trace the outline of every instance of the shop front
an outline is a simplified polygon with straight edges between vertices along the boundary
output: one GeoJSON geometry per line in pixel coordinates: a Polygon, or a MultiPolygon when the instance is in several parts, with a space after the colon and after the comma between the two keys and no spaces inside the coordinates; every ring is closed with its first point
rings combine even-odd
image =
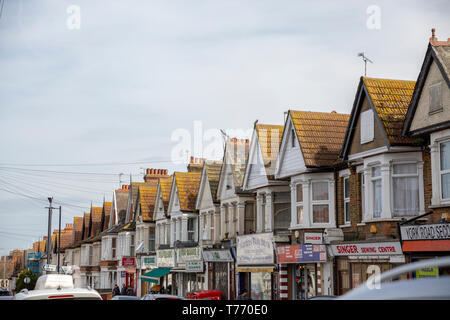
{"type": "Polygon", "coordinates": [[[176,278],[171,271],[176,265],[176,254],[174,249],[165,249],[161,250],[156,250],[156,261],[157,269],[151,270],[151,274],[144,274],[143,279],[145,276],[157,281],[158,282],[152,282],[160,285],[163,292],[170,294],[176,294],[177,286],[176,278]]]}
{"type": "Polygon", "coordinates": [[[139,292],[141,297],[148,293],[152,292],[153,283],[149,281],[146,281],[143,277],[143,275],[157,268],[156,259],[156,255],[151,255],[153,256],[140,256],[138,259],[138,267],[137,265],[138,274],[139,282],[138,280],[139,285],[138,292],[139,292]]]}
{"type": "Polygon", "coordinates": [[[202,256],[202,251],[201,247],[185,247],[176,249],[176,266],[172,271],[176,279],[177,284],[176,290],[176,294],[184,297],[189,292],[199,290],[203,290],[205,287],[204,264],[202,256]]]}
{"type": "Polygon", "coordinates": [[[276,300],[278,295],[277,292],[278,282],[274,259],[274,241],[272,233],[264,233],[260,234],[252,234],[237,237],[237,271],[239,274],[239,280],[238,287],[240,293],[245,288],[252,300],[276,300]]]}
{"type": "MultiPolygon", "coordinates": [[[[371,275],[380,274],[406,262],[401,245],[399,241],[388,241],[384,242],[354,242],[334,244],[329,246],[329,255],[335,258],[336,270],[336,280],[337,286],[336,291],[337,295],[341,295],[365,282],[371,275]]],[[[401,279],[407,278],[402,276],[401,279]]]]}
{"type": "Polygon", "coordinates": [[[133,296],[137,294],[136,290],[137,288],[137,274],[136,261],[135,257],[123,257],[122,260],[122,266],[124,269],[125,280],[125,284],[126,286],[131,288],[133,292],[133,296]]]}
{"type": "Polygon", "coordinates": [[[203,250],[203,259],[205,263],[205,289],[210,290],[217,290],[222,292],[222,299],[233,300],[234,298],[232,295],[233,280],[234,260],[231,254],[230,250],[203,250]]]}
{"type": "MultiPolygon", "coordinates": [[[[441,257],[450,255],[450,223],[436,223],[434,224],[410,225],[404,225],[400,226],[400,231],[402,243],[402,248],[408,263],[441,257]]],[[[417,270],[409,276],[413,278],[438,277],[450,274],[450,267],[445,267],[441,268],[435,267],[431,267],[425,269],[417,270]]]]}
{"type": "MultiPolygon", "coordinates": [[[[326,284],[326,270],[327,257],[325,245],[313,244],[299,244],[295,245],[277,246],[277,262],[282,266],[287,266],[288,275],[280,285],[282,289],[288,289],[282,291],[280,295],[280,299],[300,300],[304,300],[314,296],[323,295],[326,284]]],[[[325,294],[329,293],[325,291],[325,294]]]]}

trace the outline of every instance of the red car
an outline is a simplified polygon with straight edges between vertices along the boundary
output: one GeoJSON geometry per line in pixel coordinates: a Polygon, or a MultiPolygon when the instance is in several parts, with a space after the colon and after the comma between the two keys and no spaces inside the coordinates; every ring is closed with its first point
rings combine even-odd
{"type": "Polygon", "coordinates": [[[203,290],[199,291],[194,291],[187,294],[187,299],[208,300],[221,300],[222,292],[217,290],[203,290]]]}

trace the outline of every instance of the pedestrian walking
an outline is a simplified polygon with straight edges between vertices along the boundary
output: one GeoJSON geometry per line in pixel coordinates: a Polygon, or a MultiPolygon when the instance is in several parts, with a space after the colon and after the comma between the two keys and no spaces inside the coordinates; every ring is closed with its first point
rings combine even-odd
{"type": "Polygon", "coordinates": [[[241,292],[238,297],[237,300],[250,300],[250,296],[249,298],[248,293],[246,289],[245,288],[241,290],[241,292]]]}
{"type": "Polygon", "coordinates": [[[119,295],[120,295],[120,290],[117,284],[116,284],[113,289],[112,295],[114,296],[119,295]]]}

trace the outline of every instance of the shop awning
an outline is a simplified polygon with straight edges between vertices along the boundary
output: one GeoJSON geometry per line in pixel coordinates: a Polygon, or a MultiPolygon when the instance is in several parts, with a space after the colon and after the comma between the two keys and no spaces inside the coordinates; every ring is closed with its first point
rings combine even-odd
{"type": "Polygon", "coordinates": [[[274,272],[274,267],[272,266],[238,266],[237,268],[237,272],[274,272]]]}
{"type": "Polygon", "coordinates": [[[155,269],[150,271],[146,273],[141,276],[141,280],[143,281],[155,283],[158,283],[160,278],[169,273],[171,269],[169,268],[157,268],[155,269]]]}
{"type": "Polygon", "coordinates": [[[450,240],[414,240],[412,241],[403,241],[403,248],[402,248],[404,252],[431,252],[446,251],[450,251],[450,240]]]}

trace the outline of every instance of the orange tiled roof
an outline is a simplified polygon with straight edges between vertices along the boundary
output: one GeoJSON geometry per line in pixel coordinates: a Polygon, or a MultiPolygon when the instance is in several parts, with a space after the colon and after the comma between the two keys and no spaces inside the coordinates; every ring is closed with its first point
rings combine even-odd
{"type": "Polygon", "coordinates": [[[102,217],[103,211],[103,207],[91,207],[91,215],[92,223],[90,235],[89,234],[90,237],[95,236],[100,232],[102,231],[101,228],[102,217]]]}
{"type": "Polygon", "coordinates": [[[274,125],[260,124],[256,124],[255,127],[257,133],[260,146],[267,175],[273,175],[280,147],[284,129],[284,125],[274,125]]]}
{"type": "Polygon", "coordinates": [[[154,208],[156,200],[156,195],[158,186],[157,182],[144,186],[139,186],[139,195],[141,210],[142,217],[143,221],[152,221],[153,219],[154,208]]]}
{"type": "Polygon", "coordinates": [[[105,231],[108,227],[110,217],[111,213],[112,206],[112,202],[104,202],[103,208],[104,216],[103,227],[102,231],[105,231]]]}
{"type": "Polygon", "coordinates": [[[333,112],[329,113],[323,112],[300,111],[290,110],[290,114],[302,152],[306,166],[313,167],[328,167],[333,165],[338,158],[345,136],[350,115],[333,112]]]}
{"type": "Polygon", "coordinates": [[[220,176],[220,174],[222,166],[222,162],[220,161],[213,161],[207,160],[203,163],[206,167],[206,171],[210,188],[213,201],[217,201],[217,193],[220,176]]]}
{"type": "Polygon", "coordinates": [[[195,211],[195,206],[201,178],[201,172],[174,172],[174,178],[178,193],[180,204],[180,209],[183,211],[188,211],[192,212],[195,211]]]}
{"type": "Polygon", "coordinates": [[[414,91],[415,81],[396,80],[386,79],[382,79],[362,77],[366,88],[379,118],[380,118],[389,141],[391,145],[406,144],[410,144],[414,142],[414,139],[401,137],[402,129],[403,125],[411,98],[414,91]]]}
{"type": "Polygon", "coordinates": [[[83,217],[74,217],[73,227],[72,240],[72,244],[75,244],[80,241],[82,237],[82,233],[83,217]]]}
{"type": "Polygon", "coordinates": [[[85,240],[90,237],[89,232],[90,222],[90,213],[84,213],[83,218],[83,224],[84,228],[83,233],[83,238],[81,239],[85,240]]]}
{"type": "Polygon", "coordinates": [[[163,205],[166,213],[168,209],[168,205],[170,197],[171,189],[173,181],[173,176],[171,176],[167,178],[161,178],[159,181],[159,188],[161,189],[161,193],[163,201],[163,205]]]}

